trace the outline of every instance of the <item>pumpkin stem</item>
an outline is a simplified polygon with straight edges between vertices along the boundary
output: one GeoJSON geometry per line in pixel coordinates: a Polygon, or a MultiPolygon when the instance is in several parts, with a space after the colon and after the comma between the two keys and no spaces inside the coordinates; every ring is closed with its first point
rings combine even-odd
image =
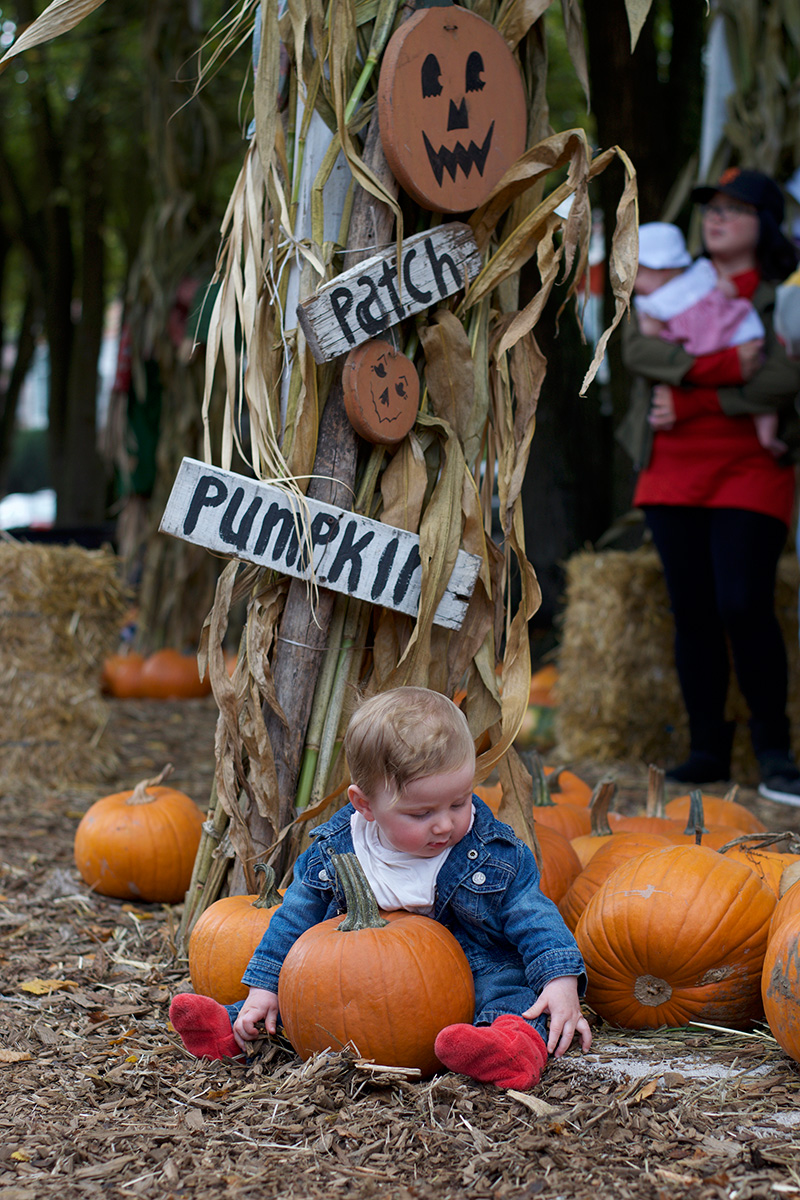
{"type": "Polygon", "coordinates": [[[557,807],[551,796],[541,757],[534,749],[528,754],[526,763],[532,777],[532,805],[534,810],[541,807],[557,807]]]}
{"type": "Polygon", "coordinates": [[[377,902],[359,861],[354,853],[332,854],[331,858],[334,868],[345,893],[347,915],[338,927],[338,931],[355,931],[368,928],[381,928],[389,923],[380,916],[377,902]]]}
{"type": "Polygon", "coordinates": [[[728,803],[737,803],[737,798],[740,788],[738,784],[734,783],[724,797],[724,801],[728,803]]]}
{"type": "Polygon", "coordinates": [[[561,775],[566,769],[565,765],[560,765],[551,771],[550,775],[546,777],[547,786],[550,794],[561,794],[563,790],[561,784],[561,775]]]}
{"type": "Polygon", "coordinates": [[[646,802],[646,815],[650,817],[665,818],[666,814],[665,807],[665,771],[652,763],[648,769],[648,784],[646,802]]]}
{"type": "Polygon", "coordinates": [[[795,831],[785,831],[780,832],[759,834],[745,834],[738,836],[719,848],[719,853],[723,853],[737,846],[743,846],[750,850],[764,850],[774,846],[786,840],[787,844],[782,853],[795,853],[800,852],[800,841],[795,831]]]}
{"type": "Polygon", "coordinates": [[[135,787],[129,798],[124,802],[128,805],[139,805],[152,803],[157,797],[148,794],[148,789],[157,787],[162,784],[164,780],[172,774],[174,769],[171,763],[167,763],[160,773],[152,779],[140,781],[135,787]]]}
{"type": "Polygon", "coordinates": [[[272,867],[264,863],[261,862],[254,864],[254,873],[263,873],[263,878],[258,896],[251,906],[258,909],[271,908],[280,904],[283,898],[277,888],[275,871],[272,867]]]}
{"type": "Polygon", "coordinates": [[[701,845],[702,835],[708,831],[704,824],[704,814],[702,794],[701,790],[695,789],[690,792],[690,807],[687,825],[684,831],[684,835],[694,835],[696,844],[701,845]]]}
{"type": "Polygon", "coordinates": [[[608,814],[611,803],[616,794],[617,785],[614,779],[610,777],[605,777],[598,782],[592,794],[589,806],[591,817],[591,836],[609,836],[613,833],[608,820],[608,814]]]}

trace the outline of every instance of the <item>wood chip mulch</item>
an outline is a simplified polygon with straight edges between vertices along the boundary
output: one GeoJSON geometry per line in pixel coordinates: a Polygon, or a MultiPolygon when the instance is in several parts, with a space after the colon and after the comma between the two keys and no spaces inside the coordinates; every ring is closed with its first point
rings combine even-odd
{"type": "MultiPolygon", "coordinates": [[[[89,893],[72,865],[72,839],[79,816],[98,795],[97,789],[0,798],[0,1200],[39,1200],[41,1196],[133,1198],[293,1198],[339,1195],[407,1200],[449,1197],[572,1198],[740,1200],[800,1195],[800,1070],[761,1028],[749,1036],[702,1029],[629,1034],[598,1026],[590,1055],[573,1052],[550,1065],[542,1085],[530,1093],[505,1092],[447,1073],[425,1081],[374,1069],[347,1052],[320,1056],[304,1065],[280,1045],[268,1045],[250,1065],[199,1062],[187,1054],[166,1021],[170,998],[189,986],[186,965],[173,953],[179,910],[110,900],[89,893]]],[[[114,709],[113,730],[123,767],[119,788],[129,787],[171,759],[177,768],[172,781],[204,805],[210,787],[214,714],[210,701],[177,705],[127,701],[114,709]]]]}

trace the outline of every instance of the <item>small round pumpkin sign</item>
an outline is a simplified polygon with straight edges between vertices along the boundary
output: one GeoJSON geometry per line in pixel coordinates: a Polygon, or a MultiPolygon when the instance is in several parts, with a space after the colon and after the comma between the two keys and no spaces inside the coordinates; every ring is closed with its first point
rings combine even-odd
{"type": "Polygon", "coordinates": [[[342,380],[344,404],[349,419],[358,434],[373,444],[395,445],[403,440],[413,426],[417,414],[419,401],[419,378],[413,362],[389,343],[380,339],[371,339],[349,353],[345,361],[342,380]]]}
{"type": "Polygon", "coordinates": [[[458,214],[474,209],[484,201],[503,174],[525,150],[527,120],[524,87],[519,68],[502,35],[490,23],[465,8],[454,5],[419,10],[394,33],[383,54],[378,92],[380,131],[385,156],[398,182],[424,209],[458,214]]]}

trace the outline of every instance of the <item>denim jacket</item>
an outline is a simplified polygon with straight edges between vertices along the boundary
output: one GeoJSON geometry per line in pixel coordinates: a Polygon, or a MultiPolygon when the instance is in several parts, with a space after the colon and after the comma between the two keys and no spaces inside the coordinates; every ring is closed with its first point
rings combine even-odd
{"type": "MultiPolygon", "coordinates": [[[[555,905],[539,891],[539,871],[531,850],[474,795],[475,818],[471,830],[452,848],[437,877],[434,918],[447,927],[461,944],[474,974],[493,971],[502,966],[518,964],[535,996],[555,977],[577,975],[580,995],[585,992],[586,978],[580,952],[555,905]]],[[[354,809],[348,804],[314,832],[314,842],[296,861],[293,882],[250,961],[242,981],[247,985],[277,992],[279,974],[284,958],[297,938],[311,926],[345,911],[345,899],[329,856],[354,851],[349,822],[354,809]]]]}

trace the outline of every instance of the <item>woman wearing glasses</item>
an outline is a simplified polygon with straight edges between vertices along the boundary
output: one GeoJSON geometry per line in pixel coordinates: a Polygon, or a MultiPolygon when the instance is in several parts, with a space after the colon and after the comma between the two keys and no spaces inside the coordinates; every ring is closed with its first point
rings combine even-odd
{"type": "Polygon", "coordinates": [[[788,361],[771,328],[775,286],[795,268],[798,255],[780,230],[784,209],[782,193],[774,181],[759,171],[732,168],[714,186],[696,188],[691,198],[703,205],[702,232],[705,253],[722,281],[754,306],[765,328],[764,347],[738,346],[695,358],[681,346],[641,334],[634,316],[623,338],[623,360],[638,379],[620,438],[640,471],[633,502],[642,508],[663,564],[676,628],[676,665],[689,719],[691,752],[687,761],[668,772],[669,779],[698,785],[729,777],[733,725],[725,720],[730,647],[739,684],[750,710],[750,731],[761,774],[760,794],[777,801],[800,806],[800,772],[790,752],[786,651],[774,608],[775,571],[786,542],[794,498],[794,473],[789,450],[780,458],[759,442],[752,416],[775,412],[780,425],[777,437],[788,447],[800,447],[800,428],[793,405],[800,388],[800,365],[788,361]]]}

